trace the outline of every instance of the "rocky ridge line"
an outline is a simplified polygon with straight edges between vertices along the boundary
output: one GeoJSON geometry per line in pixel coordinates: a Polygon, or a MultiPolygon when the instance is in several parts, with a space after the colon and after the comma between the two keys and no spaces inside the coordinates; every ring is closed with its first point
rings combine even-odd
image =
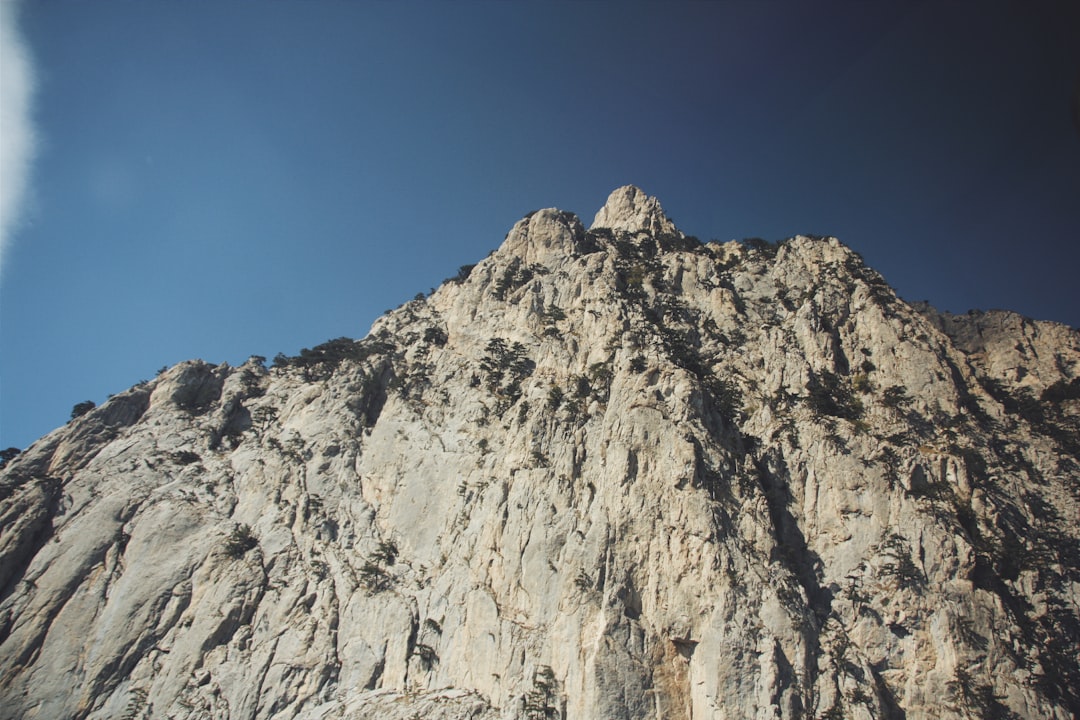
{"type": "Polygon", "coordinates": [[[654,199],[629,186],[615,191],[587,231],[572,213],[541,209],[516,224],[499,250],[436,290],[380,318],[364,340],[337,339],[266,366],[183,363],[50,434],[9,463],[0,480],[0,717],[351,718],[858,718],[1071,717],[1080,711],[1080,490],[1078,332],[999,313],[953,317],[906,304],[852,251],[831,237],[703,245],[678,231],[654,199]]]}

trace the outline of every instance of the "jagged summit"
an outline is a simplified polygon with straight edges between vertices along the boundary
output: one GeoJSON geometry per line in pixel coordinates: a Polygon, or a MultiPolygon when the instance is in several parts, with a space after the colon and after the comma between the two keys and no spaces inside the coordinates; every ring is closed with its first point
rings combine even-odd
{"type": "Polygon", "coordinates": [[[611,193],[603,207],[597,212],[590,228],[608,228],[612,230],[634,233],[642,231],[660,235],[678,234],[679,232],[674,223],[666,216],[660,203],[656,198],[648,195],[637,186],[627,185],[618,188],[611,193]]]}
{"type": "MultiPolygon", "coordinates": [[[[547,264],[572,255],[584,249],[585,229],[576,214],[555,208],[546,208],[530,212],[513,226],[501,248],[502,253],[518,257],[527,263],[547,264]]],[[[629,234],[647,233],[661,239],[661,245],[670,244],[673,238],[678,245],[685,236],[665,214],[659,201],[632,184],[613,190],[604,205],[596,214],[590,230],[604,229],[629,234]]]]}

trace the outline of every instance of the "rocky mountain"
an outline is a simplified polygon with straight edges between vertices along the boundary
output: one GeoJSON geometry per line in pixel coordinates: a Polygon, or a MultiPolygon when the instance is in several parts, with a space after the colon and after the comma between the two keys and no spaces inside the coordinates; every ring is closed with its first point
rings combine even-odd
{"type": "Polygon", "coordinates": [[[809,718],[1072,718],[1080,707],[1080,332],[999,312],[951,315],[907,304],[847,246],[825,237],[703,244],[679,231],[654,199],[628,186],[614,191],[588,231],[574,214],[548,208],[525,216],[490,257],[379,319],[364,340],[337,339],[266,366],[257,357],[239,367],[187,361],[85,413],[12,459],[0,476],[0,718],[604,719],[809,718]]]}

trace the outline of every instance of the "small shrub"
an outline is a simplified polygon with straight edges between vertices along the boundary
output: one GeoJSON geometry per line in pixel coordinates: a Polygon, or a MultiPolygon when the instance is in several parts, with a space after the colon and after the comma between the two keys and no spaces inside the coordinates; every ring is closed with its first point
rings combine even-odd
{"type": "Polygon", "coordinates": [[[384,340],[370,337],[358,341],[345,337],[340,337],[309,349],[303,348],[298,356],[290,357],[278,352],[274,359],[273,367],[282,369],[292,367],[304,369],[306,374],[312,375],[311,371],[315,369],[314,376],[318,376],[319,372],[325,373],[330,372],[344,361],[362,362],[374,355],[385,354],[394,349],[392,345],[384,340]]]}
{"type": "Polygon", "coordinates": [[[86,414],[95,409],[96,405],[93,401],[88,400],[76,404],[72,409],[70,419],[73,420],[86,414]]]}
{"type": "Polygon", "coordinates": [[[447,333],[441,328],[434,326],[426,329],[423,336],[423,341],[429,344],[441,347],[445,345],[448,340],[447,333]]]}
{"type": "Polygon", "coordinates": [[[398,553],[396,546],[392,541],[381,541],[371,556],[371,560],[381,565],[390,566],[395,564],[398,553]]]}
{"type": "Polygon", "coordinates": [[[808,401],[812,410],[819,415],[851,420],[857,420],[862,416],[864,409],[863,402],[852,394],[852,387],[846,383],[837,375],[827,371],[823,371],[820,376],[812,379],[808,386],[808,401]]]}
{"type": "Polygon", "coordinates": [[[698,341],[696,334],[692,331],[664,327],[660,327],[659,330],[664,346],[673,362],[680,367],[694,374],[701,375],[705,369],[697,347],[698,341]]]}
{"type": "Polygon", "coordinates": [[[549,304],[545,309],[543,315],[546,321],[554,322],[558,322],[566,319],[565,311],[553,304],[549,304]]]}
{"type": "Polygon", "coordinates": [[[535,275],[538,269],[534,266],[523,266],[521,258],[515,258],[505,270],[495,284],[492,293],[495,298],[499,300],[505,299],[507,294],[527,284],[535,275]]]}
{"type": "Polygon", "coordinates": [[[180,451],[176,451],[170,454],[170,458],[176,463],[180,465],[188,465],[197,462],[202,458],[196,453],[189,450],[182,450],[180,451]]]}
{"type": "Polygon", "coordinates": [[[1060,380],[1047,387],[1041,394],[1040,399],[1044,402],[1060,403],[1069,400],[1080,399],[1080,377],[1072,379],[1068,384],[1064,380],[1060,380]]]}
{"type": "Polygon", "coordinates": [[[437,663],[439,659],[434,649],[428,645],[421,643],[417,643],[414,647],[414,652],[420,659],[422,664],[426,669],[430,669],[433,665],[437,663]]]}
{"type": "Polygon", "coordinates": [[[571,380],[573,388],[573,397],[580,399],[588,398],[591,393],[591,385],[587,376],[585,375],[575,375],[571,380]]]}
{"type": "Polygon", "coordinates": [[[660,249],[668,252],[677,251],[693,252],[701,249],[701,242],[696,236],[688,235],[681,236],[677,234],[665,234],[658,235],[656,239],[660,249]]]}
{"type": "Polygon", "coordinates": [[[141,688],[133,688],[129,694],[129,699],[123,714],[120,720],[134,720],[144,717],[144,712],[147,707],[147,698],[148,694],[146,690],[141,688]]]}
{"type": "Polygon", "coordinates": [[[754,253],[766,258],[774,258],[781,244],[780,242],[773,243],[758,237],[752,237],[741,240],[742,246],[754,253]]]}
{"type": "Polygon", "coordinates": [[[872,386],[867,373],[866,372],[857,374],[852,377],[852,389],[862,394],[869,394],[872,390],[872,386]]]}
{"type": "Polygon", "coordinates": [[[883,391],[883,401],[886,406],[892,408],[898,408],[910,402],[911,398],[907,394],[906,388],[899,385],[894,385],[887,388],[883,391]]]}
{"type": "Polygon", "coordinates": [[[480,367],[487,377],[487,385],[490,392],[508,395],[511,402],[515,401],[521,392],[520,383],[533,372],[535,365],[527,356],[525,347],[517,342],[509,344],[503,339],[496,337],[488,342],[485,357],[481,360],[480,367]]]}
{"type": "Polygon", "coordinates": [[[731,379],[719,378],[709,374],[704,380],[704,385],[715,403],[722,416],[727,419],[737,419],[741,411],[743,399],[740,389],[731,379]]]}
{"type": "Polygon", "coordinates": [[[249,525],[245,524],[236,524],[226,540],[224,548],[227,555],[233,558],[240,558],[257,545],[257,539],[255,538],[249,525]]]}
{"type": "Polygon", "coordinates": [[[594,585],[593,580],[582,568],[574,580],[575,585],[581,592],[586,592],[592,589],[594,585]]]}
{"type": "Polygon", "coordinates": [[[885,578],[892,578],[899,589],[921,587],[925,582],[925,578],[911,558],[911,548],[904,536],[894,533],[885,538],[878,546],[877,552],[887,558],[880,568],[880,575],[885,578]]]}
{"type": "Polygon", "coordinates": [[[464,283],[468,278],[476,265],[474,264],[467,264],[459,267],[457,274],[453,277],[448,279],[448,281],[458,284],[464,283]]]}
{"type": "Polygon", "coordinates": [[[246,397],[261,397],[266,391],[262,388],[259,376],[246,367],[239,375],[240,381],[246,397]]]}
{"type": "Polygon", "coordinates": [[[385,570],[374,563],[370,562],[366,562],[358,571],[358,579],[361,585],[370,592],[378,592],[389,586],[390,582],[390,576],[385,570]]]}
{"type": "Polygon", "coordinates": [[[529,720],[546,720],[559,717],[559,711],[555,704],[556,698],[556,683],[552,669],[548,666],[542,666],[534,672],[533,688],[526,693],[524,699],[525,717],[529,720]]]}
{"type": "Polygon", "coordinates": [[[820,720],[844,720],[848,717],[844,710],[841,700],[838,697],[832,706],[831,706],[819,716],[820,720]]]}
{"type": "Polygon", "coordinates": [[[0,470],[4,467],[12,460],[19,455],[21,451],[15,447],[10,447],[0,452],[0,470]]]}
{"type": "Polygon", "coordinates": [[[595,388],[605,388],[610,385],[613,376],[613,372],[609,363],[601,362],[590,364],[589,371],[590,384],[595,388]]]}
{"type": "Polygon", "coordinates": [[[620,237],[612,239],[613,247],[616,254],[622,258],[627,259],[638,257],[639,254],[638,249],[628,237],[623,234],[620,237]]]}

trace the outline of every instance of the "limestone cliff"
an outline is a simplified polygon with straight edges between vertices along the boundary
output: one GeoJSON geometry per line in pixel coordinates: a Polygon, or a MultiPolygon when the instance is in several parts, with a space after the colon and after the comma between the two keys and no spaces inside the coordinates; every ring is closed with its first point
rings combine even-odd
{"type": "Polygon", "coordinates": [[[363,340],[338,339],[265,367],[257,358],[237,368],[186,361],[44,437],[8,464],[0,477],[0,718],[309,718],[581,719],[1074,717],[1080,710],[1080,339],[1076,330],[999,313],[953,316],[907,305],[857,254],[833,238],[796,237],[782,243],[702,243],[679,232],[655,199],[630,186],[615,191],[588,231],[572,213],[542,209],[517,222],[498,251],[433,292],[381,317],[363,340]]]}

